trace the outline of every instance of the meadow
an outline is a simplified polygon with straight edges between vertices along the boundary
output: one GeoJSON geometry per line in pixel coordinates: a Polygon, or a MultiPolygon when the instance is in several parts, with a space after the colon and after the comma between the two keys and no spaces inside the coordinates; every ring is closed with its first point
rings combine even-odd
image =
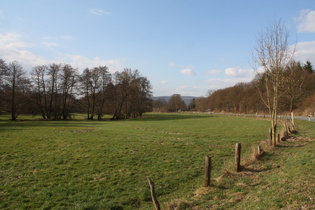
{"type": "MultiPolygon", "coordinates": [[[[148,113],[142,118],[119,121],[91,121],[83,120],[78,117],[74,120],[64,121],[42,121],[38,120],[24,121],[0,121],[0,175],[2,183],[0,187],[0,209],[25,209],[29,208],[58,209],[152,209],[152,205],[149,188],[146,178],[150,176],[155,183],[157,195],[162,206],[171,205],[168,203],[180,199],[188,199],[189,206],[214,207],[222,199],[227,200],[225,191],[232,184],[227,182],[217,185],[213,192],[216,196],[204,194],[197,200],[191,201],[195,192],[203,186],[203,168],[205,155],[211,155],[213,164],[213,177],[219,177],[228,170],[233,170],[234,147],[235,143],[242,143],[243,160],[250,156],[252,146],[268,137],[269,120],[263,119],[210,115],[206,114],[166,114],[148,113]]],[[[313,124],[305,122],[302,126],[305,132],[313,129],[313,124]]],[[[243,191],[247,195],[246,190],[238,186],[228,193],[243,191]]],[[[236,205],[240,201],[234,200],[225,206],[236,205]]],[[[272,164],[266,167],[272,168],[272,164]]]]}

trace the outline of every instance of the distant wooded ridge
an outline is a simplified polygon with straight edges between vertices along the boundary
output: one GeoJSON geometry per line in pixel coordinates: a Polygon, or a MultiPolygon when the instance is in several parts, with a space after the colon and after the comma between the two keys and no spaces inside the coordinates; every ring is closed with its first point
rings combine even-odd
{"type": "MultiPolygon", "coordinates": [[[[191,100],[198,98],[199,97],[191,96],[181,96],[182,100],[184,101],[186,105],[190,105],[188,104],[192,101],[191,100]]],[[[150,98],[155,101],[156,100],[164,99],[166,102],[169,102],[172,96],[157,96],[150,98]]]]}

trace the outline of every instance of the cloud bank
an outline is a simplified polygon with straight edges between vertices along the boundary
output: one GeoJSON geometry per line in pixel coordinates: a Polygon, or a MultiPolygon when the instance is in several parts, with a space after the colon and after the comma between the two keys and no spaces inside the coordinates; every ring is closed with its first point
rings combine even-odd
{"type": "Polygon", "coordinates": [[[193,76],[197,74],[192,70],[194,69],[182,69],[180,72],[181,74],[189,76],[193,76]]]}
{"type": "Polygon", "coordinates": [[[211,75],[215,75],[220,73],[222,71],[220,70],[209,70],[208,69],[207,74],[211,75]]]}
{"type": "Polygon", "coordinates": [[[256,74],[255,73],[253,69],[244,69],[237,67],[230,67],[225,69],[225,75],[235,77],[247,79],[252,78],[254,78],[252,77],[256,74]]]}
{"type": "Polygon", "coordinates": [[[294,56],[295,59],[303,63],[305,63],[308,59],[313,65],[315,62],[315,41],[312,41],[308,42],[301,42],[297,43],[297,50],[294,56]]]}
{"type": "Polygon", "coordinates": [[[299,24],[297,25],[297,29],[298,33],[311,32],[315,32],[315,10],[304,9],[306,10],[300,10],[300,16],[296,19],[299,24]]]}
{"type": "MultiPolygon", "coordinates": [[[[47,59],[32,52],[32,47],[36,46],[36,44],[31,43],[23,41],[24,35],[17,33],[0,33],[0,59],[2,59],[8,63],[14,61],[18,61],[23,66],[25,70],[31,72],[32,68],[38,65],[48,65],[52,63],[66,63],[71,65],[81,70],[98,66],[106,66],[110,69],[108,70],[113,73],[117,71],[121,71],[123,68],[123,59],[116,59],[104,60],[98,57],[90,58],[83,56],[79,55],[65,54],[60,52],[56,54],[55,58],[47,59]]],[[[59,46],[59,44],[54,42],[46,42],[39,44],[45,47],[52,47],[59,46]]],[[[70,38],[70,36],[66,36],[66,39],[70,38]]]]}

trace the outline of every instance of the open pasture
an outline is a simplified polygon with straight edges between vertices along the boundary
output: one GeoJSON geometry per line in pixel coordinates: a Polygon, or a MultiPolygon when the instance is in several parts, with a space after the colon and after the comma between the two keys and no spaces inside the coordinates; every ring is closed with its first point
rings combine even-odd
{"type": "Polygon", "coordinates": [[[89,121],[83,120],[61,121],[0,121],[0,175],[2,183],[0,187],[0,209],[24,208],[93,209],[117,209],[152,208],[149,189],[146,177],[150,176],[156,185],[156,192],[161,203],[191,195],[197,189],[203,185],[203,168],[205,155],[211,155],[213,159],[213,177],[218,177],[227,169],[233,169],[234,147],[235,143],[241,142],[244,153],[251,153],[252,145],[267,138],[269,121],[260,119],[196,114],[162,114],[148,113],[143,118],[120,121],[89,121]]]}

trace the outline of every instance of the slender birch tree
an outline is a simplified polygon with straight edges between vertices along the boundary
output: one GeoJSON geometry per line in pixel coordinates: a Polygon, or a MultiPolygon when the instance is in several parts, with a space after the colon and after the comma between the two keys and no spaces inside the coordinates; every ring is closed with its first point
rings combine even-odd
{"type": "Polygon", "coordinates": [[[283,77],[284,71],[288,65],[292,58],[295,50],[290,46],[289,41],[289,31],[285,24],[279,19],[273,22],[263,31],[259,34],[256,47],[254,48],[253,59],[255,66],[258,67],[256,70],[260,67],[264,68],[263,69],[263,73],[257,73],[261,84],[257,85],[259,93],[264,103],[269,110],[272,132],[271,146],[275,144],[277,129],[277,120],[279,104],[279,99],[283,94],[283,77]]]}

